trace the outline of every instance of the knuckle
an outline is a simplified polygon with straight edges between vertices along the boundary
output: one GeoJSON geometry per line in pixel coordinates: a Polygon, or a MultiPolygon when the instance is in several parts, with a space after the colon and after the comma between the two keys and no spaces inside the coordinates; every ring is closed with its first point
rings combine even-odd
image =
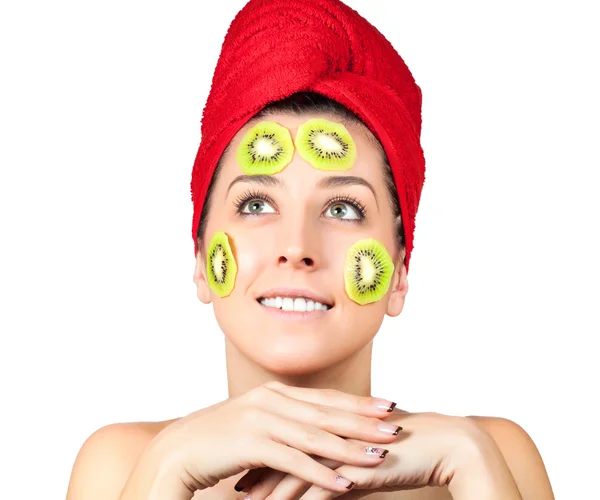
{"type": "Polygon", "coordinates": [[[256,407],[249,407],[241,412],[240,418],[244,426],[251,427],[256,427],[260,422],[264,422],[266,415],[264,411],[256,407]]]}
{"type": "Polygon", "coordinates": [[[367,429],[377,428],[380,423],[384,420],[379,418],[362,416],[358,415],[354,417],[354,426],[357,431],[361,431],[367,429]]]}
{"type": "Polygon", "coordinates": [[[323,434],[323,430],[318,427],[314,425],[308,425],[306,429],[305,438],[307,442],[312,443],[313,443],[319,439],[323,434]]]}
{"type": "Polygon", "coordinates": [[[327,388],[322,390],[322,395],[325,403],[323,404],[328,404],[333,402],[337,399],[339,395],[339,391],[335,389],[327,388]]]}
{"type": "Polygon", "coordinates": [[[327,449],[334,453],[335,458],[327,459],[327,463],[322,464],[330,468],[336,468],[343,464],[357,464],[363,461],[365,455],[363,447],[359,444],[352,443],[344,438],[337,437],[331,441],[331,444],[327,444],[327,449]]]}
{"type": "Polygon", "coordinates": [[[442,415],[436,412],[428,411],[429,412],[425,412],[421,413],[422,417],[429,421],[436,422],[441,416],[442,415]]]}
{"type": "Polygon", "coordinates": [[[360,484],[361,489],[371,489],[380,488],[382,485],[382,481],[377,479],[376,469],[370,467],[366,467],[364,474],[361,478],[361,486],[360,484]]]}
{"type": "Polygon", "coordinates": [[[363,458],[364,454],[364,445],[352,442],[346,439],[342,438],[342,443],[340,444],[341,450],[345,458],[348,459],[351,457],[354,459],[357,457],[363,458]]]}
{"type": "Polygon", "coordinates": [[[335,411],[333,407],[322,404],[317,404],[315,408],[315,412],[313,421],[313,425],[319,426],[317,427],[321,428],[327,428],[331,422],[332,416],[335,411]]]}
{"type": "Polygon", "coordinates": [[[330,414],[332,409],[331,407],[324,404],[318,404],[316,409],[320,415],[328,415],[330,414]]]}
{"type": "Polygon", "coordinates": [[[246,393],[246,399],[250,405],[255,406],[259,406],[263,404],[267,399],[272,391],[264,386],[261,385],[251,390],[246,393]]]}
{"type": "Polygon", "coordinates": [[[371,399],[360,396],[354,395],[350,395],[350,404],[353,411],[357,413],[361,413],[366,410],[372,411],[374,401],[371,401],[371,399]]]}
{"type": "Polygon", "coordinates": [[[284,385],[284,384],[276,380],[271,380],[261,385],[269,389],[279,389],[285,386],[284,385]]]}

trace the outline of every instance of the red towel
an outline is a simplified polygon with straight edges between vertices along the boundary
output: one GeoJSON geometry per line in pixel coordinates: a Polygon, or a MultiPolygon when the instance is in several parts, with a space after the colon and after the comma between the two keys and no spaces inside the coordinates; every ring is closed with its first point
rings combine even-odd
{"type": "Polygon", "coordinates": [[[425,177],[425,160],[420,142],[421,128],[421,91],[403,60],[385,37],[357,12],[338,0],[250,0],[234,18],[225,37],[201,120],[201,140],[192,171],[191,194],[194,208],[192,231],[195,256],[198,250],[196,236],[205,196],[216,165],[226,146],[243,126],[268,103],[288,97],[296,92],[311,91],[324,95],[342,104],[354,112],[380,141],[387,154],[397,187],[405,234],[406,251],[405,264],[408,271],[413,242],[416,214],[425,177]]]}

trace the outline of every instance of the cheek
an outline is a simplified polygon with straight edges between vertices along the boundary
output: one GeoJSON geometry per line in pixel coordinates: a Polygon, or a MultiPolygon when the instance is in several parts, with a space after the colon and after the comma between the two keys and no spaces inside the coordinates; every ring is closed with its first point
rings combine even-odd
{"type": "Polygon", "coordinates": [[[238,264],[238,271],[239,279],[245,282],[254,277],[264,264],[266,257],[264,250],[261,251],[261,247],[254,242],[247,239],[238,237],[236,240],[236,260],[238,264]]]}

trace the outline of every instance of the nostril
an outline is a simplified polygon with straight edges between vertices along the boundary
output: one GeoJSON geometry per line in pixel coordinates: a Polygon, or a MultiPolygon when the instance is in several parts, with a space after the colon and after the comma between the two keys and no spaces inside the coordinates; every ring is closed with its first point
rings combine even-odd
{"type": "MultiPolygon", "coordinates": [[[[305,265],[310,267],[314,266],[314,260],[310,258],[303,258],[298,262],[304,262],[305,265]]],[[[284,264],[289,262],[293,262],[296,260],[294,259],[290,260],[284,256],[280,256],[278,260],[280,264],[284,264]]]]}

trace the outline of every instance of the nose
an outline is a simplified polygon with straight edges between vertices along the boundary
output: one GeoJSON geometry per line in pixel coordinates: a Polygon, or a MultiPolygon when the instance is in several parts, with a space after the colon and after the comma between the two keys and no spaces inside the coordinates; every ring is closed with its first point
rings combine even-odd
{"type": "Polygon", "coordinates": [[[310,271],[317,269],[320,263],[320,238],[318,232],[313,226],[312,221],[301,216],[285,222],[279,236],[279,251],[275,253],[278,260],[278,266],[285,268],[299,269],[310,271]]]}
{"type": "Polygon", "coordinates": [[[301,249],[297,247],[295,248],[288,248],[284,255],[280,255],[278,263],[281,267],[288,267],[302,269],[311,269],[315,267],[313,258],[307,256],[301,257],[306,253],[301,249]]]}

